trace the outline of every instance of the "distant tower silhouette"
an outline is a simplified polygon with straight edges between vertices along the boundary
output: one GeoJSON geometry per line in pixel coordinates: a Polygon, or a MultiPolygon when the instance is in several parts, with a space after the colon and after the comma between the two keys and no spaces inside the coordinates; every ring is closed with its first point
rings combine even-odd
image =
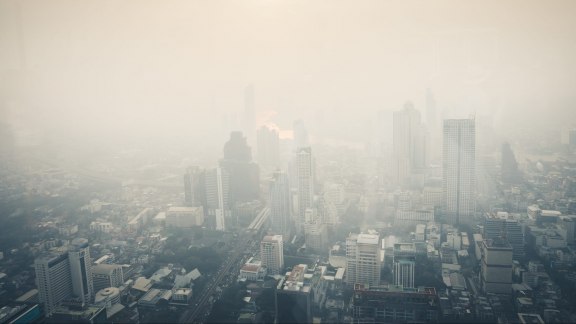
{"type": "Polygon", "coordinates": [[[476,162],[475,119],[449,119],[444,121],[443,134],[443,189],[445,200],[446,213],[450,221],[454,223],[467,222],[471,221],[475,213],[476,177],[476,162]]]}

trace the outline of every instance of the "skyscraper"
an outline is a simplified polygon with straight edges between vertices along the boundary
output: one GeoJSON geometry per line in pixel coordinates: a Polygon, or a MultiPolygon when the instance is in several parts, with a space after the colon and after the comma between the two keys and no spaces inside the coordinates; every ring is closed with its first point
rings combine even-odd
{"type": "Polygon", "coordinates": [[[220,167],[228,171],[230,179],[230,206],[237,202],[245,202],[252,201],[259,198],[259,170],[258,165],[252,162],[251,148],[247,144],[246,139],[241,132],[234,131],[230,135],[230,139],[225,143],[223,151],[224,156],[220,163],[220,167]]]}
{"type": "Polygon", "coordinates": [[[230,216],[229,194],[230,186],[230,180],[228,172],[224,169],[220,168],[214,168],[214,169],[207,171],[205,179],[205,188],[208,211],[208,215],[214,217],[215,221],[215,228],[218,230],[225,230],[225,218],[230,216]]]}
{"type": "Polygon", "coordinates": [[[351,233],[346,241],[346,254],[347,272],[346,281],[348,285],[360,284],[379,285],[380,281],[380,240],[378,234],[355,234],[351,233]]]}
{"type": "Polygon", "coordinates": [[[203,177],[202,172],[198,166],[194,166],[186,169],[186,172],[184,176],[184,201],[185,205],[189,207],[198,206],[202,204],[204,198],[202,192],[203,194],[203,182],[202,184],[203,177]]]}
{"type": "Polygon", "coordinates": [[[296,154],[296,168],[298,191],[298,209],[299,213],[297,226],[298,230],[302,230],[302,227],[305,222],[305,213],[307,208],[311,208],[313,206],[314,196],[314,166],[311,149],[310,147],[298,148],[296,154]]]}
{"type": "Polygon", "coordinates": [[[279,167],[279,138],[278,131],[275,130],[266,126],[261,126],[257,133],[257,161],[260,166],[271,167],[279,167]]]}
{"type": "Polygon", "coordinates": [[[76,238],[71,243],[71,247],[68,253],[69,257],[70,269],[73,291],[74,295],[82,301],[82,304],[87,304],[91,302],[94,296],[91,266],[92,262],[91,261],[88,240],[81,238],[76,238]]]}
{"type": "Polygon", "coordinates": [[[495,213],[487,213],[485,216],[483,237],[486,239],[496,239],[500,237],[505,237],[513,248],[513,256],[514,260],[522,260],[525,256],[525,248],[524,235],[521,224],[513,216],[506,212],[499,212],[495,213]]]}
{"type": "Polygon", "coordinates": [[[283,247],[283,239],[282,235],[273,235],[269,236],[265,236],[260,244],[260,252],[262,264],[263,266],[267,267],[268,273],[271,274],[280,274],[284,268],[283,247]]]}
{"type": "Polygon", "coordinates": [[[61,254],[45,254],[35,259],[35,266],[36,282],[38,290],[39,301],[43,304],[45,312],[49,317],[60,302],[72,296],[73,292],[69,258],[66,252],[61,254]]]}
{"type": "Polygon", "coordinates": [[[446,213],[449,221],[453,223],[467,222],[471,220],[475,213],[476,175],[475,123],[474,119],[449,119],[444,121],[443,132],[443,189],[445,200],[446,213]]]}
{"type": "Polygon", "coordinates": [[[519,171],[518,166],[514,153],[511,148],[510,144],[506,142],[502,145],[501,158],[501,177],[502,181],[506,184],[516,184],[520,182],[521,176],[519,171]]]}
{"type": "Polygon", "coordinates": [[[290,190],[288,180],[288,176],[282,172],[278,171],[273,174],[269,187],[270,220],[270,226],[272,231],[281,235],[288,240],[290,236],[291,222],[291,213],[290,190]]]}
{"type": "Polygon", "coordinates": [[[36,276],[36,283],[38,288],[39,300],[44,306],[46,314],[50,316],[59,304],[64,300],[73,298],[78,301],[83,305],[90,304],[94,295],[91,267],[91,262],[88,241],[82,238],[76,238],[71,243],[67,251],[56,253],[47,253],[36,258],[34,263],[36,276]]]}
{"type": "Polygon", "coordinates": [[[393,174],[394,184],[398,186],[405,187],[410,184],[410,177],[415,170],[424,168],[426,166],[425,157],[425,149],[424,130],[421,124],[420,112],[413,107],[412,103],[407,102],[402,110],[394,112],[393,117],[393,174]]]}

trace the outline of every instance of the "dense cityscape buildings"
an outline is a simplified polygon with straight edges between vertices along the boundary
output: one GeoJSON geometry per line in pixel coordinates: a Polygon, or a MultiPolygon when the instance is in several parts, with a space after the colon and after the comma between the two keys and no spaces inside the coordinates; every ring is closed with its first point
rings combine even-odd
{"type": "Polygon", "coordinates": [[[576,50],[572,45],[576,28],[575,6],[567,2],[446,3],[432,2],[355,2],[239,1],[224,6],[218,2],[73,4],[63,1],[26,2],[9,0],[0,3],[0,175],[0,323],[576,323],[576,129],[573,91],[576,50]]]}

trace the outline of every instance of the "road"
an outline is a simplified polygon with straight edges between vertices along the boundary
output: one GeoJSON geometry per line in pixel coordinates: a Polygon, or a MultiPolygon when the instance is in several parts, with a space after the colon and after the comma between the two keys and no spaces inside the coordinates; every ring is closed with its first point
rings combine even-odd
{"type": "Polygon", "coordinates": [[[237,272],[234,266],[238,266],[239,262],[245,253],[253,243],[254,233],[250,232],[246,232],[241,240],[237,243],[235,248],[221,266],[217,273],[202,291],[197,299],[195,304],[192,309],[185,311],[180,318],[179,323],[195,323],[202,322],[202,316],[204,316],[209,306],[210,298],[214,293],[216,289],[228,275],[233,274],[232,272],[237,272]]]}

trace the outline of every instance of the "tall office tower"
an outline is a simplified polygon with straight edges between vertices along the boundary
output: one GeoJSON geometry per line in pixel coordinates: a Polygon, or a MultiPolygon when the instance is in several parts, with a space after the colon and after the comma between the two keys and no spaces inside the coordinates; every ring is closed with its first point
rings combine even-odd
{"type": "Polygon", "coordinates": [[[314,166],[312,154],[310,146],[297,149],[296,155],[296,168],[298,191],[298,208],[299,214],[297,226],[298,231],[302,230],[302,227],[305,222],[305,213],[307,208],[311,208],[313,206],[314,196],[314,166]]]}
{"type": "Polygon", "coordinates": [[[482,289],[485,293],[508,294],[511,292],[512,276],[512,264],[513,248],[508,242],[508,241],[502,238],[497,238],[495,239],[482,241],[481,246],[481,261],[480,284],[482,289]]]}
{"type": "Polygon", "coordinates": [[[396,258],[395,256],[393,264],[394,283],[395,285],[410,288],[414,288],[415,261],[414,257],[402,257],[396,258]]]}
{"type": "Polygon", "coordinates": [[[410,178],[415,170],[422,169],[426,166],[425,155],[426,148],[425,147],[424,130],[421,124],[420,112],[413,107],[412,103],[408,102],[405,105],[403,110],[394,112],[393,117],[393,177],[395,186],[407,187],[410,183],[410,178]]]}
{"type": "Polygon", "coordinates": [[[263,266],[267,267],[269,274],[280,274],[282,271],[284,266],[283,249],[283,240],[282,235],[270,235],[264,237],[260,244],[260,252],[262,264],[263,266]]]}
{"type": "Polygon", "coordinates": [[[203,205],[205,198],[203,194],[204,190],[203,175],[203,171],[197,166],[193,166],[188,168],[187,167],[184,177],[184,202],[186,206],[191,207],[203,205]]]}
{"type": "Polygon", "coordinates": [[[443,133],[443,189],[445,200],[445,206],[448,219],[454,224],[471,221],[475,213],[476,175],[475,123],[474,119],[450,119],[444,120],[443,133]]]}
{"type": "Polygon", "coordinates": [[[91,267],[91,262],[88,241],[82,238],[77,238],[72,241],[67,252],[46,254],[35,259],[35,264],[36,282],[38,289],[40,302],[43,303],[47,315],[50,316],[57,306],[66,299],[73,298],[85,305],[91,302],[94,294],[91,267]]]}
{"type": "Polygon", "coordinates": [[[255,89],[253,84],[249,84],[251,85],[246,86],[244,90],[244,111],[243,126],[244,132],[247,136],[250,143],[254,144],[254,138],[256,130],[255,123],[255,89]]]}
{"type": "Polygon", "coordinates": [[[521,180],[521,176],[515,156],[513,152],[509,143],[505,143],[502,145],[501,158],[501,177],[502,181],[506,184],[518,184],[521,180]]]}
{"type": "Polygon", "coordinates": [[[259,170],[258,165],[252,162],[251,148],[247,145],[246,139],[241,132],[231,132],[229,141],[225,143],[223,152],[224,156],[220,163],[220,167],[228,171],[230,179],[230,206],[237,202],[246,202],[255,200],[259,198],[259,170]]]}
{"type": "Polygon", "coordinates": [[[290,237],[291,221],[291,213],[290,190],[288,180],[288,176],[283,172],[278,171],[273,174],[269,187],[270,220],[270,227],[273,232],[283,235],[288,241],[290,237]]]}
{"type": "Polygon", "coordinates": [[[496,239],[500,237],[505,237],[513,248],[513,260],[522,260],[525,256],[525,248],[524,235],[521,224],[513,216],[506,212],[498,212],[496,213],[487,213],[485,216],[483,237],[486,239],[496,239]]]}
{"type": "Polygon", "coordinates": [[[117,264],[99,264],[92,266],[92,279],[93,283],[94,291],[97,292],[105,288],[114,287],[120,287],[124,282],[122,266],[117,264]]]}
{"type": "Polygon", "coordinates": [[[66,252],[61,254],[45,254],[35,259],[35,265],[36,283],[38,290],[39,301],[43,304],[46,315],[50,316],[60,302],[72,296],[73,291],[69,258],[66,252]]]}
{"type": "Polygon", "coordinates": [[[293,127],[294,147],[297,149],[303,147],[307,147],[310,145],[309,140],[308,133],[303,120],[300,119],[295,121],[294,120],[293,127]]]}
{"type": "Polygon", "coordinates": [[[264,125],[258,130],[257,135],[257,161],[260,166],[271,167],[279,168],[279,135],[277,130],[268,127],[264,125]]]}
{"type": "Polygon", "coordinates": [[[91,261],[88,240],[83,238],[77,238],[71,241],[71,247],[68,253],[69,257],[70,269],[72,281],[73,292],[75,296],[81,300],[83,304],[87,304],[91,302],[94,295],[91,266],[91,261]]]}
{"type": "Polygon", "coordinates": [[[225,230],[225,218],[230,216],[229,194],[230,188],[230,180],[229,173],[224,168],[215,168],[206,172],[205,181],[205,188],[208,211],[208,215],[214,217],[215,221],[215,226],[217,230],[225,230]]]}
{"type": "Polygon", "coordinates": [[[378,234],[355,234],[351,233],[346,241],[346,263],[347,272],[346,281],[348,285],[361,284],[367,284],[372,286],[379,285],[380,281],[380,240],[378,234]]]}

